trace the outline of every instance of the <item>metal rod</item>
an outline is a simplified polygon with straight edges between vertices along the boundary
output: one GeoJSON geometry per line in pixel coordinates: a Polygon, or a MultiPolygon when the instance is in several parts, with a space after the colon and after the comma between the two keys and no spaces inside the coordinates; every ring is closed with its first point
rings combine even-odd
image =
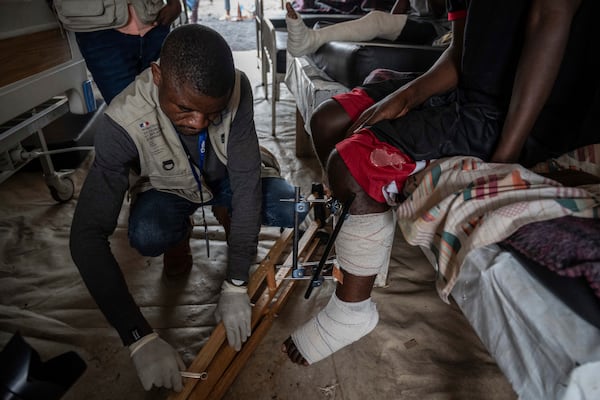
{"type": "Polygon", "coordinates": [[[344,202],[343,206],[338,223],[336,225],[327,243],[321,258],[319,264],[315,270],[314,269],[313,275],[304,297],[308,299],[314,287],[319,286],[321,281],[320,276],[324,265],[328,258],[329,253],[334,243],[343,223],[347,216],[351,205],[355,197],[355,193],[351,193],[350,197],[344,202]]]}
{"type": "Polygon", "coordinates": [[[293,250],[292,269],[295,270],[298,268],[298,256],[299,234],[299,223],[300,225],[298,207],[300,200],[300,187],[296,186],[295,189],[294,215],[294,225],[293,246],[293,250]]]}

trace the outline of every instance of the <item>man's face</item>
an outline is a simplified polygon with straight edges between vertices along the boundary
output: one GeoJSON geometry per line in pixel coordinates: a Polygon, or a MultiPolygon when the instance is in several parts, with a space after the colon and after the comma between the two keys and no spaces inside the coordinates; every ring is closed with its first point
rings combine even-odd
{"type": "Polygon", "coordinates": [[[226,107],[229,101],[230,95],[217,98],[203,95],[189,85],[176,85],[173,80],[162,74],[159,64],[152,63],[153,81],[158,87],[159,99],[160,107],[174,125],[178,132],[184,135],[196,135],[202,130],[208,127],[211,122],[218,121],[221,117],[221,113],[226,107]]]}

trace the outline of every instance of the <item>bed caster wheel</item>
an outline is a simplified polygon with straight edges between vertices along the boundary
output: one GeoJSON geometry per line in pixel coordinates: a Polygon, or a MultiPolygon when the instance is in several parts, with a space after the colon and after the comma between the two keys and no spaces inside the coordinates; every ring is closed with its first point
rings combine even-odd
{"type": "Polygon", "coordinates": [[[56,181],[54,185],[49,186],[50,193],[53,199],[60,203],[67,202],[73,198],[75,189],[73,180],[69,177],[64,177],[56,181]]]}

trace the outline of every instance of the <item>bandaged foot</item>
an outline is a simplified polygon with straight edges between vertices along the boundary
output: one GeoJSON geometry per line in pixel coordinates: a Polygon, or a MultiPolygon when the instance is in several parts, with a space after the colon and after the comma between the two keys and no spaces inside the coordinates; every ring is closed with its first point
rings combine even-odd
{"type": "Polygon", "coordinates": [[[293,9],[290,3],[286,3],[287,12],[286,17],[287,34],[288,32],[286,49],[292,56],[297,57],[312,53],[318,49],[321,45],[314,30],[307,27],[302,19],[293,9]]]}
{"type": "Polygon", "coordinates": [[[287,50],[292,56],[297,57],[313,53],[324,44],[331,41],[352,41],[356,42],[372,40],[376,38],[395,40],[400,34],[405,25],[407,16],[403,14],[395,14],[379,11],[373,11],[361,18],[331,25],[316,30],[307,27],[301,17],[293,8],[290,3],[286,3],[287,12],[286,16],[287,32],[287,50]]]}
{"type": "Polygon", "coordinates": [[[286,342],[288,355],[293,362],[312,364],[321,360],[370,333],[376,326],[379,318],[375,303],[369,299],[359,302],[351,303],[340,300],[334,293],[326,307],[310,320],[294,332],[291,336],[293,343],[286,342]],[[293,354],[296,348],[304,360],[297,356],[293,359],[293,354]],[[288,347],[295,345],[295,349],[288,347]]]}

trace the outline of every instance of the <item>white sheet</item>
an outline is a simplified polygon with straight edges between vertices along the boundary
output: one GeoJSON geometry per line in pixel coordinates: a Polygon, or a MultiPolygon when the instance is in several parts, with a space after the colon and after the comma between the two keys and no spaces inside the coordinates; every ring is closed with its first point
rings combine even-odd
{"type": "Polygon", "coordinates": [[[527,272],[509,252],[503,251],[495,244],[472,251],[465,260],[457,283],[452,292],[452,296],[506,376],[521,399],[562,399],[568,389],[571,372],[578,371],[565,400],[597,398],[600,370],[600,330],[579,317],[527,272]],[[581,379],[582,367],[575,367],[585,366],[585,376],[595,375],[596,379],[581,379]]]}
{"type": "Polygon", "coordinates": [[[297,108],[304,120],[306,132],[311,133],[309,123],[312,113],[319,104],[337,94],[348,92],[350,89],[332,79],[320,69],[306,56],[296,58],[289,56],[286,71],[285,83],[294,96],[297,108]]]}

